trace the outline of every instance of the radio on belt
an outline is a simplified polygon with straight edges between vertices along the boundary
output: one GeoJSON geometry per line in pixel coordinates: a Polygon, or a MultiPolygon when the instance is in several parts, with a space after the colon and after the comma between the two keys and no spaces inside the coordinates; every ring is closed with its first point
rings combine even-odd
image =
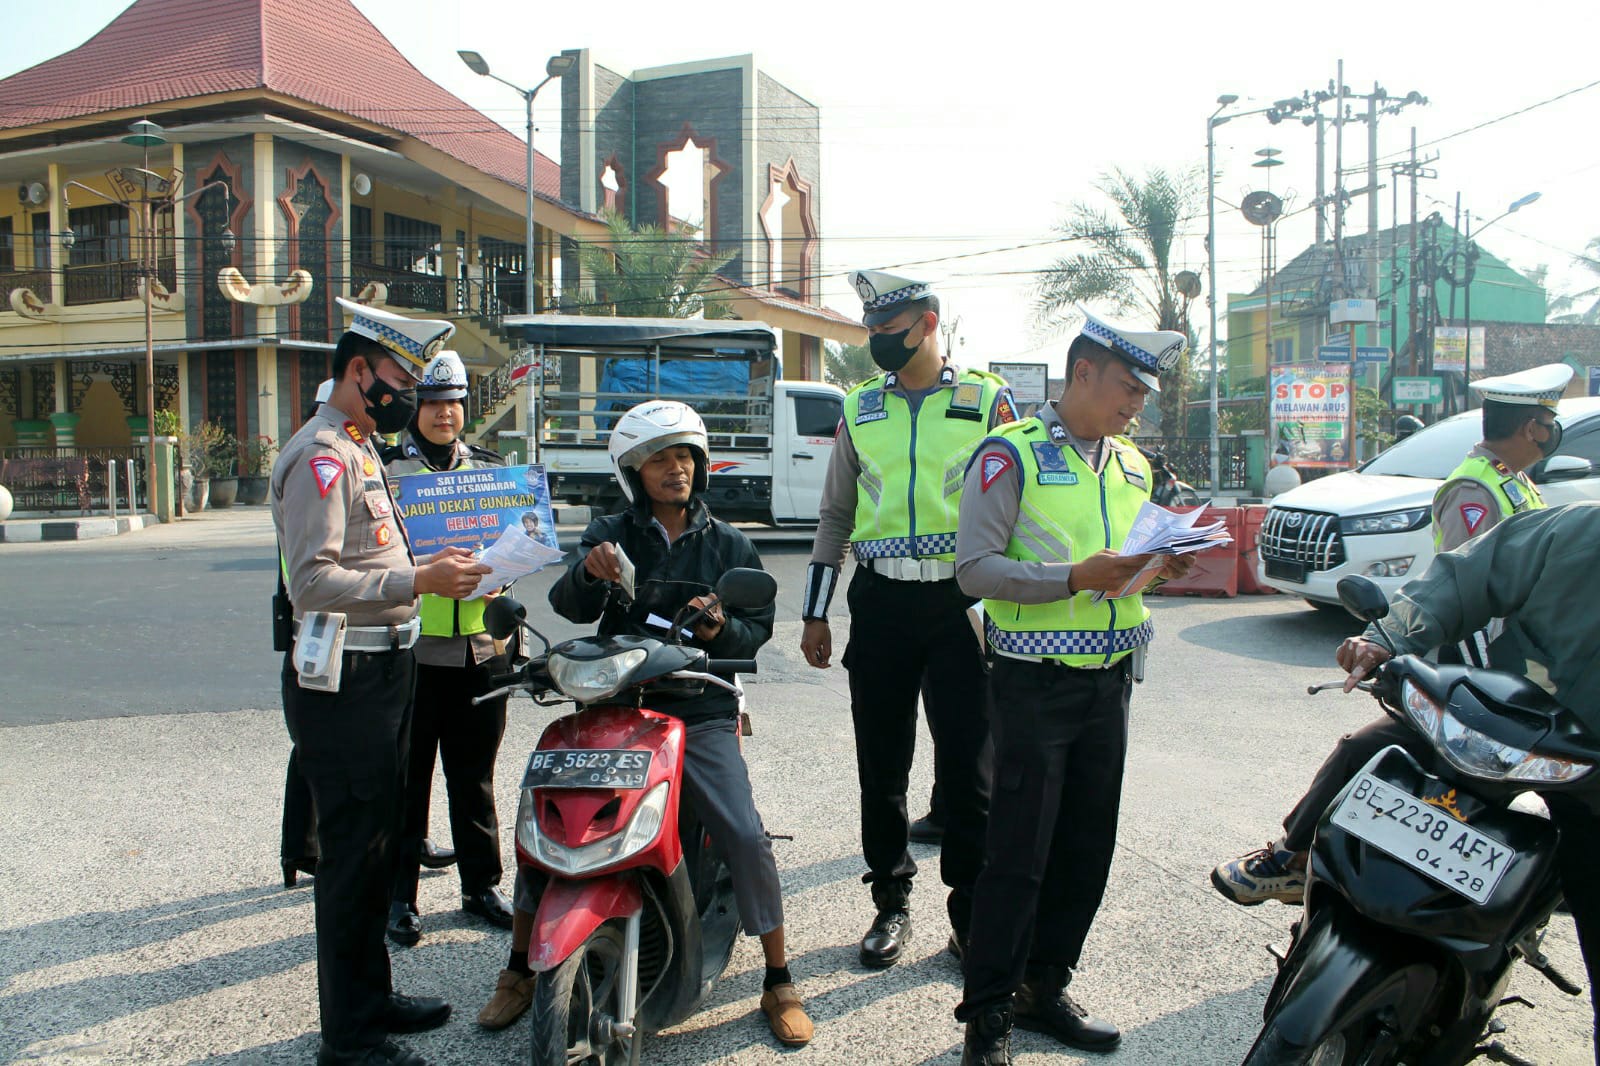
{"type": "Polygon", "coordinates": [[[301,619],[293,654],[293,660],[301,688],[317,691],[335,692],[339,690],[342,673],[342,655],[345,637],[346,615],[342,613],[322,612],[306,612],[301,619]]]}

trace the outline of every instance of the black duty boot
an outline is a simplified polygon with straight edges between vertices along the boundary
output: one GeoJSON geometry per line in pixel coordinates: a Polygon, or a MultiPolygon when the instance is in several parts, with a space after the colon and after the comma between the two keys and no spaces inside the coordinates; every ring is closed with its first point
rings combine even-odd
{"type": "Polygon", "coordinates": [[[967,1023],[960,1066],[1011,1066],[1013,1061],[1009,1051],[1009,1038],[1012,1026],[1012,1008],[1004,1003],[986,1008],[967,1023]]]}
{"type": "Polygon", "coordinates": [[[1071,971],[1065,967],[1030,967],[1014,998],[1015,1024],[1020,1028],[1052,1036],[1064,1044],[1084,1051],[1109,1051],[1119,1046],[1121,1031],[1111,1023],[1089,1015],[1066,991],[1071,971]]]}
{"type": "Polygon", "coordinates": [[[860,958],[863,964],[874,969],[888,968],[899,961],[905,944],[909,941],[912,931],[911,919],[907,910],[902,907],[880,910],[860,945],[860,958]]]}

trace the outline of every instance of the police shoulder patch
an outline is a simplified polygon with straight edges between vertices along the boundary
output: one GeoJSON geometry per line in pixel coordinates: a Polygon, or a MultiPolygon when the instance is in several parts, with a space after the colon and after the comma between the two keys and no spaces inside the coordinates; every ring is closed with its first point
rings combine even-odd
{"type": "Polygon", "coordinates": [[[326,497],[344,472],[344,464],[337,458],[319,455],[309,459],[309,465],[315,478],[322,498],[326,497]]]}
{"type": "Polygon", "coordinates": [[[1002,451],[995,451],[984,454],[981,465],[981,490],[986,493],[988,489],[999,477],[1015,467],[1009,454],[1002,451]]]}
{"type": "Polygon", "coordinates": [[[1459,509],[1460,514],[1469,535],[1475,534],[1487,516],[1487,508],[1477,504],[1462,504],[1459,509]]]}
{"type": "Polygon", "coordinates": [[[994,425],[1000,425],[1007,424],[1019,420],[1010,388],[1002,388],[999,392],[995,405],[994,414],[994,425]]]}

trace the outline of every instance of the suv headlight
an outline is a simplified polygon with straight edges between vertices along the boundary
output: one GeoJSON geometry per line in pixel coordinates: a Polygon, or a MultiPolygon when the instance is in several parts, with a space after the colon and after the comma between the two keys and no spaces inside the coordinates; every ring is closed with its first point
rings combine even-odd
{"type": "Polygon", "coordinates": [[[1467,726],[1410,680],[1402,685],[1402,702],[1408,715],[1451,765],[1465,773],[1488,780],[1536,783],[1568,783],[1593,770],[1593,764],[1536,754],[1496,740],[1467,726]]]}
{"type": "Polygon", "coordinates": [[[653,843],[665,819],[670,783],[662,780],[646,794],[623,829],[597,841],[575,848],[570,848],[543,835],[538,828],[533,788],[524,790],[519,804],[517,838],[523,850],[552,871],[569,875],[582,875],[623,861],[637,854],[653,843]]]}
{"type": "Polygon", "coordinates": [[[553,653],[547,658],[547,670],[557,689],[583,704],[606,698],[620,690],[626,677],[648,657],[647,650],[640,648],[634,648],[600,659],[580,660],[553,653]]]}
{"type": "Polygon", "coordinates": [[[1357,535],[1405,532],[1427,525],[1431,518],[1431,506],[1341,519],[1340,530],[1347,535],[1357,535]]]}

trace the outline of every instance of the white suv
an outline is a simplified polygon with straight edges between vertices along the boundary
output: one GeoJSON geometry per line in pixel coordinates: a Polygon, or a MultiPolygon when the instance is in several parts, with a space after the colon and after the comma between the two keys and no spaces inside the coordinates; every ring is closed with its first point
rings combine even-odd
{"type": "MultiPolygon", "coordinates": [[[[1344,575],[1357,574],[1372,578],[1391,596],[1408,577],[1420,575],[1434,556],[1430,506],[1436,490],[1481,438],[1481,411],[1473,410],[1446,418],[1399,443],[1356,469],[1312,481],[1275,497],[1259,536],[1259,574],[1263,583],[1289,594],[1303,597],[1314,606],[1339,608],[1335,585],[1344,575]]],[[[1553,507],[1580,499],[1600,499],[1600,398],[1563,399],[1557,413],[1565,434],[1558,454],[1528,471],[1547,503],[1553,507]]]]}

